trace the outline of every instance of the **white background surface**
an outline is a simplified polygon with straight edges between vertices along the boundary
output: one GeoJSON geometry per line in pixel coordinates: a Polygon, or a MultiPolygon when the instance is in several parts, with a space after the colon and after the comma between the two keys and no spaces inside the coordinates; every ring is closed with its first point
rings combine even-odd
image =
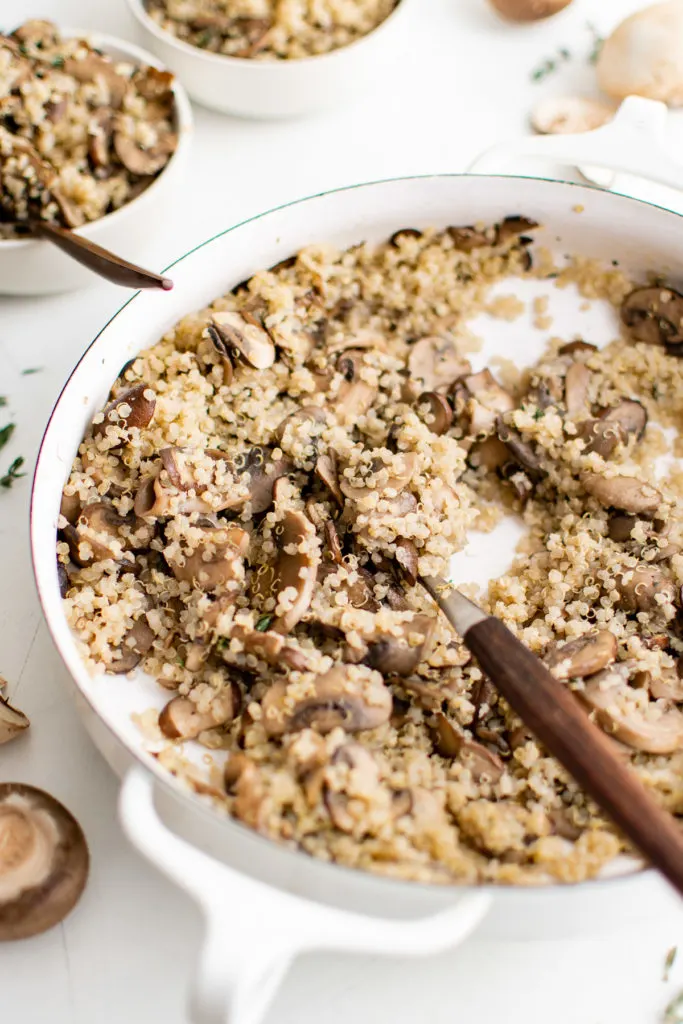
{"type": "MultiPolygon", "coordinates": [[[[219,229],[287,200],[340,185],[405,174],[462,170],[482,148],[524,130],[527,111],[536,97],[592,83],[583,58],[590,48],[588,17],[603,31],[639,5],[631,0],[576,0],[568,12],[546,23],[519,30],[499,23],[488,12],[484,0],[415,0],[423,13],[415,25],[411,55],[390,69],[374,95],[342,110],[297,123],[264,124],[237,121],[196,109],[197,131],[185,200],[168,213],[176,225],[174,244],[158,250],[158,268],[219,229]],[[532,84],[529,72],[560,45],[576,52],[576,59],[542,84],[532,84]]],[[[31,1024],[183,1024],[185,986],[199,936],[199,919],[188,901],[130,851],[116,820],[117,782],[83,732],[63,687],[63,670],[51,646],[33,590],[27,540],[27,515],[30,485],[28,477],[0,496],[0,672],[8,679],[10,696],[32,719],[30,734],[0,751],[0,779],[30,782],[48,789],[67,804],[83,824],[92,852],[91,882],[77,911],[62,926],[35,940],[0,947],[0,1022],[31,1024]]],[[[659,1024],[667,1001],[683,984],[683,917],[674,905],[671,921],[604,938],[570,942],[507,944],[472,940],[454,953],[419,962],[324,956],[303,957],[286,982],[267,1024],[453,1022],[465,1024],[659,1024]],[[681,941],[681,955],[668,983],[661,980],[667,950],[681,941]]],[[[0,299],[0,392],[10,399],[0,418],[18,423],[13,442],[0,455],[2,472],[13,457],[24,454],[30,474],[46,419],[62,384],[84,347],[126,297],[121,290],[95,282],[91,290],[75,295],[33,300],[0,299]],[[40,374],[21,375],[29,367],[42,367],[40,374]]],[[[0,1],[0,26],[8,30],[30,15],[129,36],[132,30],[122,0],[0,1]]]]}

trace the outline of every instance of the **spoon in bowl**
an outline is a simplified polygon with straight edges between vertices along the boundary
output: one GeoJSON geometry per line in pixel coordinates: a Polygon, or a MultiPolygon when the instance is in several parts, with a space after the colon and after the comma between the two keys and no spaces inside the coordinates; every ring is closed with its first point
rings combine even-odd
{"type": "Polygon", "coordinates": [[[450,583],[436,577],[422,577],[420,581],[477,659],[482,670],[536,737],[617,825],[623,833],[683,895],[683,832],[672,817],[655,802],[633,772],[618,760],[607,737],[592,721],[569,689],[556,679],[540,660],[498,619],[487,614],[450,583]]]}
{"type": "MultiPolygon", "coordinates": [[[[69,202],[51,183],[52,172],[34,148],[25,140],[14,136],[5,129],[0,128],[0,178],[5,185],[5,174],[14,187],[25,188],[26,213],[16,219],[14,224],[29,228],[30,234],[47,240],[59,247],[63,252],[103,278],[115,284],[133,288],[158,288],[169,290],[174,286],[171,280],[127,261],[106,249],[43,216],[48,205],[56,205],[63,215],[69,210],[69,202]]],[[[8,188],[3,188],[2,204],[5,213],[16,216],[16,210],[11,209],[8,188]]]]}

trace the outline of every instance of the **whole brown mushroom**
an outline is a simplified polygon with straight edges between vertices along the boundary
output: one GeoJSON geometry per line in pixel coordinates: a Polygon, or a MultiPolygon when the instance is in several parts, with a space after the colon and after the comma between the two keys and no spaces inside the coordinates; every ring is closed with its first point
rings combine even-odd
{"type": "Polygon", "coordinates": [[[85,838],[79,824],[65,807],[50,795],[34,787],[18,783],[1,783],[0,788],[0,941],[10,941],[40,934],[62,921],[79,900],[87,880],[89,868],[89,854],[85,838]]]}
{"type": "Polygon", "coordinates": [[[519,22],[532,22],[553,16],[569,6],[572,0],[490,0],[491,4],[498,13],[508,20],[519,22]]]}

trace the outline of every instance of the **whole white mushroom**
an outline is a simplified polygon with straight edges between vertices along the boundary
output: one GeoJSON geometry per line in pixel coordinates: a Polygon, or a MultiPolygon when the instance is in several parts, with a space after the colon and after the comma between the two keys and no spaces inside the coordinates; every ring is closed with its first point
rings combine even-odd
{"type": "Polygon", "coordinates": [[[597,64],[598,81],[602,90],[614,99],[623,99],[631,94],[662,101],[672,106],[683,106],[683,0],[668,0],[637,12],[622,22],[604,43],[597,64]]]}

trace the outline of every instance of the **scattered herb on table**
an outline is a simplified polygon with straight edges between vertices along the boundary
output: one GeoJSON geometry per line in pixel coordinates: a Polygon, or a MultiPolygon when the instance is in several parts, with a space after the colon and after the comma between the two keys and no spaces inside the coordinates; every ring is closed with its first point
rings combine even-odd
{"type": "Polygon", "coordinates": [[[543,80],[558,70],[562,63],[565,63],[571,59],[571,54],[569,50],[564,47],[560,47],[554,56],[546,59],[542,62],[532,71],[531,76],[532,81],[538,82],[543,80]]]}
{"type": "Polygon", "coordinates": [[[668,981],[670,972],[675,962],[677,956],[678,948],[677,946],[673,946],[668,951],[665,960],[663,978],[664,983],[668,981]]]}
{"type": "Polygon", "coordinates": [[[11,464],[6,474],[0,478],[0,487],[7,489],[11,488],[14,482],[20,478],[26,476],[26,474],[19,471],[25,461],[23,457],[19,456],[11,464]]]}
{"type": "Polygon", "coordinates": [[[661,1024],[683,1024],[683,991],[674,997],[665,1009],[661,1024]]]}
{"type": "Polygon", "coordinates": [[[0,408],[5,407],[7,406],[8,402],[6,396],[0,395],[0,408]]]}
{"type": "Polygon", "coordinates": [[[28,368],[21,371],[21,375],[32,375],[41,372],[43,368],[41,367],[36,367],[32,368],[28,368]]]}
{"type": "Polygon", "coordinates": [[[255,627],[257,631],[264,632],[268,630],[273,619],[273,615],[265,615],[258,620],[255,627]]]}
{"type": "Polygon", "coordinates": [[[605,41],[604,37],[600,35],[596,28],[591,22],[587,22],[586,27],[592,38],[592,48],[587,59],[590,64],[596,64],[605,41]]]}
{"type": "Polygon", "coordinates": [[[0,430],[0,450],[8,443],[14,432],[16,427],[15,423],[10,423],[0,430]]]}

